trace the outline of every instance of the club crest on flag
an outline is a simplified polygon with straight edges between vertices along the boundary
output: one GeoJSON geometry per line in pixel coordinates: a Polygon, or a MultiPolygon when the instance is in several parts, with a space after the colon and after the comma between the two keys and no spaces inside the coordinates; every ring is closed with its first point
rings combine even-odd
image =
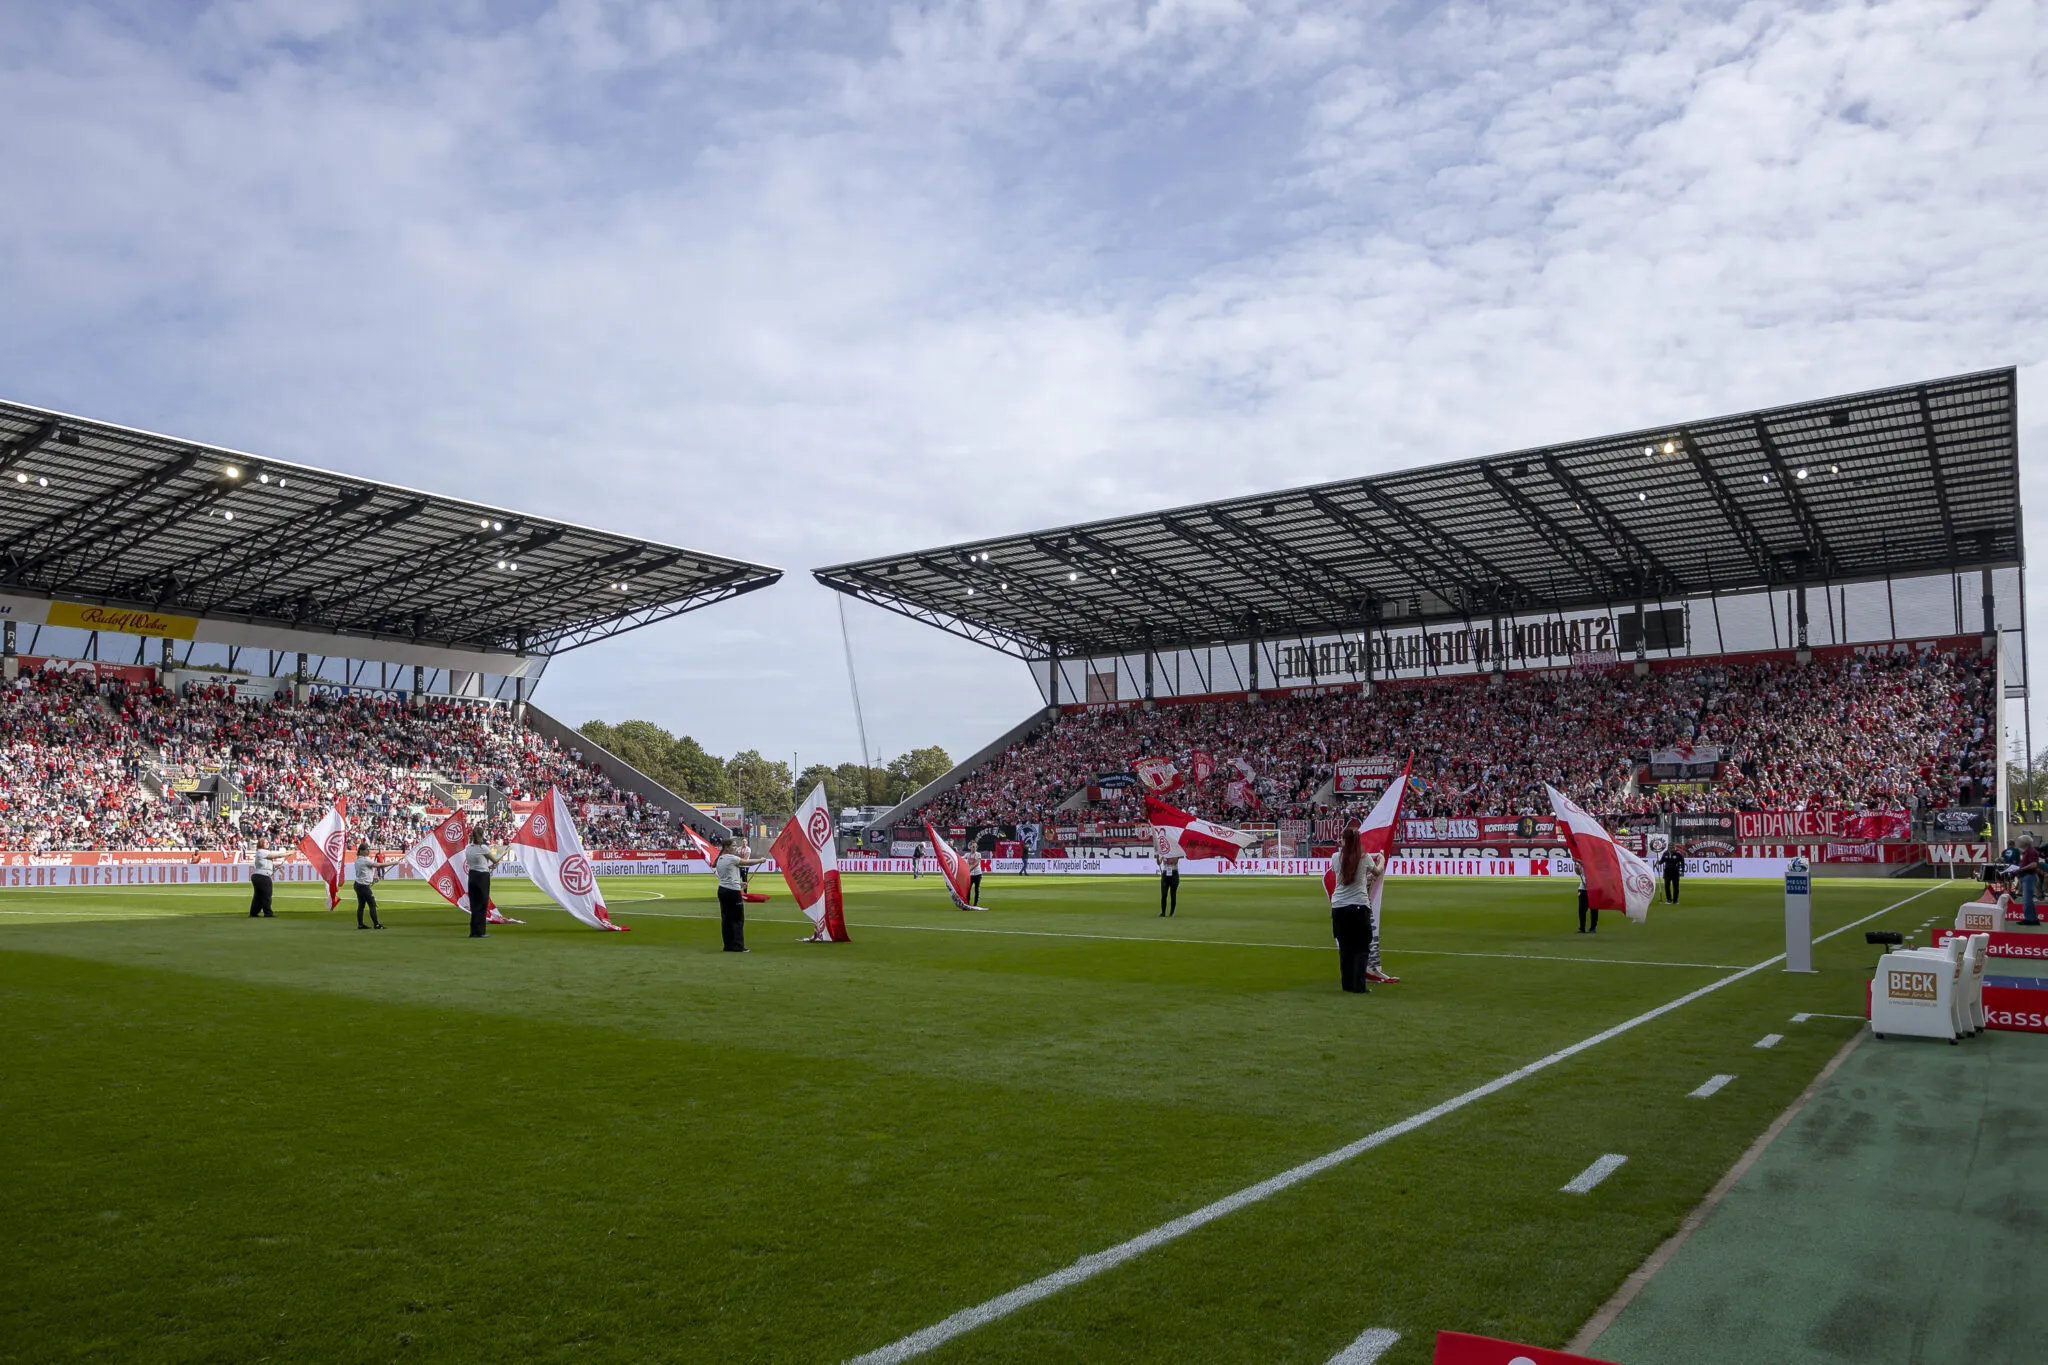
{"type": "Polygon", "coordinates": [[[562,860],[561,877],[564,887],[578,897],[588,895],[595,889],[596,881],[592,865],[585,855],[577,852],[562,860]]]}
{"type": "Polygon", "coordinates": [[[843,904],[836,852],[832,838],[832,819],[821,781],[772,843],[770,853],[797,903],[815,927],[809,941],[849,942],[843,916],[843,904]]]}

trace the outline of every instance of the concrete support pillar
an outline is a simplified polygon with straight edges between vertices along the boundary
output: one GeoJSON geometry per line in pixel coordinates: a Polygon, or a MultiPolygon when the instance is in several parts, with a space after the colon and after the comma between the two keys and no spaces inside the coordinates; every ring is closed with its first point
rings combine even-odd
{"type": "Polygon", "coordinates": [[[1250,700],[1257,701],[1260,694],[1260,643],[1257,612],[1254,608],[1247,616],[1249,639],[1248,643],[1249,665],[1248,673],[1249,689],[1248,695],[1250,700]]]}
{"type": "Polygon", "coordinates": [[[1153,639],[1148,630],[1144,651],[1143,698],[1143,709],[1150,712],[1154,707],[1155,692],[1154,679],[1154,654],[1153,639]]]}
{"type": "Polygon", "coordinates": [[[304,704],[310,696],[306,653],[300,652],[296,656],[293,690],[295,702],[304,704]]]}
{"type": "Polygon", "coordinates": [[[4,679],[11,682],[19,676],[19,660],[17,654],[17,623],[11,620],[4,623],[4,642],[0,642],[0,648],[4,648],[4,679]]]}
{"type": "Polygon", "coordinates": [[[1983,627],[1982,652],[1987,658],[1995,652],[1997,645],[1997,634],[1995,597],[1992,570],[1987,567],[1981,570],[1981,602],[1983,627]]]}
{"type": "Polygon", "coordinates": [[[1636,636],[1633,672],[1636,676],[1647,676],[1650,672],[1649,664],[1647,660],[1647,618],[1644,603],[1638,602],[1635,607],[1636,636]]]}
{"type": "Polygon", "coordinates": [[[1060,706],[1060,657],[1055,649],[1049,657],[1048,710],[1056,716],[1060,706]]]}
{"type": "Polygon", "coordinates": [[[1800,664],[1810,663],[1812,657],[1809,638],[1809,620],[1806,585],[1800,584],[1795,591],[1795,659],[1800,664]]]}

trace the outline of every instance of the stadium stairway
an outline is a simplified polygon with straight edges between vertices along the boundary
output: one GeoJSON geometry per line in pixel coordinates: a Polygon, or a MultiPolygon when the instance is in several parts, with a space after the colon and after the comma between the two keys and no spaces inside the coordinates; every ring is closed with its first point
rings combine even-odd
{"type": "Polygon", "coordinates": [[[1953,1048],[1928,1040],[1861,1040],[1664,1265],[1603,1331],[1592,1324],[1571,1349],[1632,1365],[1694,1365],[1707,1360],[1803,1365],[1916,1365],[1925,1362],[2019,1365],[2048,1359],[2048,1297],[2036,1292],[2043,1228],[2048,1226],[2048,1192],[2039,1175],[2040,1146],[2048,1134],[2048,1035],[1992,1030],[1953,1048]]]}

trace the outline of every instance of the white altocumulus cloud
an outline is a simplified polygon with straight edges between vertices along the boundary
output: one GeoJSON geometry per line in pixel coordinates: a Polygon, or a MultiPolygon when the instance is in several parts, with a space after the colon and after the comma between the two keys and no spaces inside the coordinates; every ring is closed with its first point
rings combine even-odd
{"type": "MultiPolygon", "coordinates": [[[[839,757],[853,746],[833,601],[803,571],[842,558],[1348,473],[1371,471],[2013,362],[2033,395],[2047,338],[2038,226],[2048,208],[2048,20],[2040,3],[1511,5],[999,2],[956,6],[561,2],[520,7],[244,0],[181,13],[135,4],[13,6],[0,16],[0,298],[0,389],[16,397],[756,557],[793,571],[782,589],[563,659],[542,698],[568,716],[648,714],[713,744],[839,757]]],[[[1019,665],[858,605],[851,614],[874,743],[970,748],[1032,704],[1019,665]]],[[[2043,427],[2023,408],[2023,451],[2037,451],[2043,427]]],[[[2032,458],[2026,492],[2048,501],[2032,458]]]]}

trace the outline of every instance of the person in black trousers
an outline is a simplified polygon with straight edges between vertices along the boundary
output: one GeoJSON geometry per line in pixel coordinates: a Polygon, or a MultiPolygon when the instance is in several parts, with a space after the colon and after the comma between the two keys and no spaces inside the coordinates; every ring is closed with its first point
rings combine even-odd
{"type": "Polygon", "coordinates": [[[729,836],[721,842],[719,855],[714,865],[717,876],[723,951],[743,953],[749,951],[744,944],[744,880],[746,870],[762,863],[767,859],[747,860],[742,856],[747,850],[737,837],[729,836]]]}
{"type": "Polygon", "coordinates": [[[1674,845],[1667,849],[1660,861],[1663,878],[1664,895],[1666,904],[1678,904],[1680,897],[1680,884],[1685,868],[1684,853],[1674,845]]]}
{"type": "Polygon", "coordinates": [[[1585,876],[1580,874],[1577,897],[1579,929],[1579,933],[1597,932],[1598,908],[1590,908],[1588,885],[1585,876]]]}
{"type": "Polygon", "coordinates": [[[1177,911],[1177,893],[1180,882],[1179,857],[1175,855],[1165,855],[1160,860],[1160,917],[1173,917],[1177,911]]]}
{"type": "Polygon", "coordinates": [[[274,917],[272,903],[274,884],[274,865],[271,853],[259,847],[254,851],[251,875],[252,897],[249,913],[250,917],[274,917]]]}
{"type": "Polygon", "coordinates": [[[357,909],[358,929],[382,929],[373,885],[383,874],[383,865],[375,859],[366,844],[359,848],[353,872],[357,909]],[[367,908],[370,923],[364,924],[364,913],[367,908]]]}
{"type": "Polygon", "coordinates": [[[490,903],[492,875],[500,860],[491,854],[481,828],[470,831],[470,845],[464,850],[467,891],[470,907],[470,938],[487,937],[488,912],[490,903]]]}
{"type": "Polygon", "coordinates": [[[1331,855],[1330,866],[1334,881],[1331,897],[1332,930],[1338,946],[1342,989],[1348,993],[1370,993],[1373,978],[1372,953],[1375,937],[1374,911],[1372,903],[1373,882],[1384,868],[1379,857],[1364,853],[1356,822],[1347,822],[1338,850],[1331,855]]]}

